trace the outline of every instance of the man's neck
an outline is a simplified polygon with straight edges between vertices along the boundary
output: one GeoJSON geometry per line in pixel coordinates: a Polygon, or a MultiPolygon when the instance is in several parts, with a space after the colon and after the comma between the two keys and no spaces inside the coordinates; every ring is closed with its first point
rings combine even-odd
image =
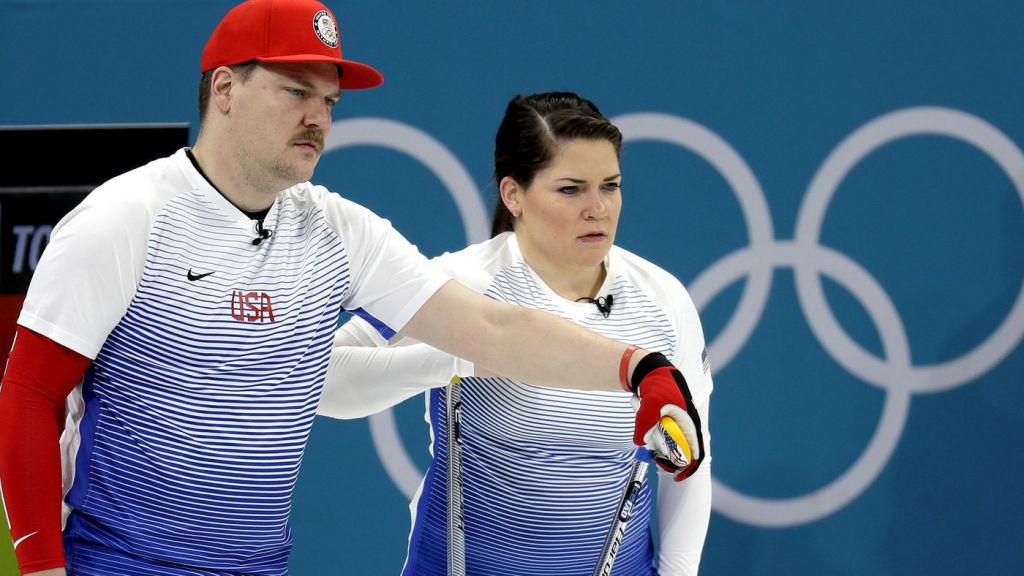
{"type": "MultiPolygon", "coordinates": [[[[279,190],[253,185],[251,175],[242,174],[243,170],[225,152],[217,153],[218,147],[209,146],[200,138],[192,149],[191,156],[199,172],[206,178],[208,182],[230,202],[242,211],[248,213],[266,211],[273,203],[279,190]]],[[[228,149],[223,146],[219,149],[228,149]]]]}

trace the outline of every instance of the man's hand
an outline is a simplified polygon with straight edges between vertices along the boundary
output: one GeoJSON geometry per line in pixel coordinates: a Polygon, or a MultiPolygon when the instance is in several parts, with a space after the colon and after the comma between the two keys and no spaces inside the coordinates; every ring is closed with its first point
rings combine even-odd
{"type": "Polygon", "coordinates": [[[655,461],[664,469],[675,474],[675,481],[681,481],[693,474],[699,467],[705,455],[701,422],[686,381],[677,368],[661,353],[650,353],[638,363],[632,375],[631,382],[634,393],[639,397],[639,406],[635,420],[634,443],[655,451],[655,461]],[[691,458],[688,464],[681,466],[666,454],[657,451],[664,444],[659,435],[664,433],[659,424],[662,416],[669,416],[677,424],[691,451],[691,458]]]}

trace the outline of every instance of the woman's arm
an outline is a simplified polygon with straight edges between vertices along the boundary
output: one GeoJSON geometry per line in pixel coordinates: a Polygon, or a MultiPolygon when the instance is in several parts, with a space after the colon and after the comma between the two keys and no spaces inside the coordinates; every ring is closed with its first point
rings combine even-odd
{"type": "Polygon", "coordinates": [[[327,374],[317,414],[340,419],[350,419],[364,417],[383,410],[424,391],[449,384],[454,378],[474,376],[473,364],[425,344],[402,338],[397,345],[389,345],[369,323],[358,317],[354,317],[336,332],[327,374]]]}
{"type": "Polygon", "coordinates": [[[701,466],[692,476],[681,482],[675,482],[670,474],[659,470],[657,508],[659,532],[659,555],[658,572],[660,576],[697,576],[699,565],[710,519],[712,483],[711,478],[711,439],[708,429],[709,401],[697,407],[702,423],[705,450],[707,454],[701,466]]]}

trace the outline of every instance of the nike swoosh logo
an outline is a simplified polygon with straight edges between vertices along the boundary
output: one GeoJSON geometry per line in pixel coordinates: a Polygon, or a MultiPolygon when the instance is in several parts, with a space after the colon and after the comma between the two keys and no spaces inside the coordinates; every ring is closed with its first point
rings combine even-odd
{"type": "Polygon", "coordinates": [[[30,537],[36,535],[39,531],[35,531],[20,538],[13,542],[13,548],[17,550],[18,545],[30,537]]]}
{"type": "Polygon", "coordinates": [[[199,274],[193,274],[191,267],[187,273],[187,277],[189,281],[196,281],[201,279],[214,273],[215,271],[199,274]]]}

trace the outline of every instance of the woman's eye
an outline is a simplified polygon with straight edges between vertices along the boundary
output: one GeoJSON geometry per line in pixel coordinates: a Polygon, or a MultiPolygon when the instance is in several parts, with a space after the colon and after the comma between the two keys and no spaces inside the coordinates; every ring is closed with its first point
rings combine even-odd
{"type": "Polygon", "coordinates": [[[621,183],[615,182],[609,182],[605,184],[605,190],[611,192],[621,190],[621,183]]]}
{"type": "Polygon", "coordinates": [[[559,192],[563,194],[570,195],[577,193],[580,189],[576,186],[567,186],[559,188],[559,192]]]}

